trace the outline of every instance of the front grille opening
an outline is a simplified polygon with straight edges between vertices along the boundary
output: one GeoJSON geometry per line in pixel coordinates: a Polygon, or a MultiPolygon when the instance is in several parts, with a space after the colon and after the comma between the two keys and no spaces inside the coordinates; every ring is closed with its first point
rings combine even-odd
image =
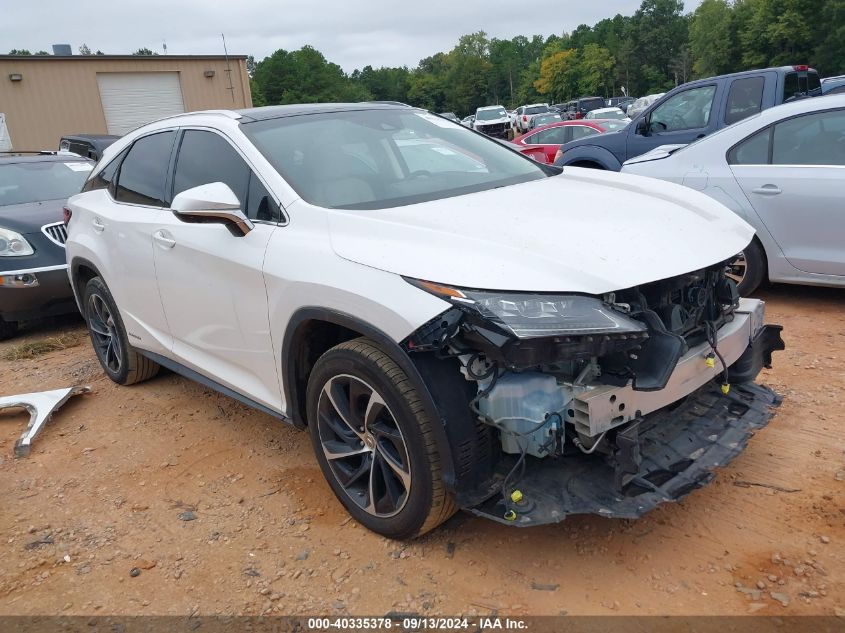
{"type": "Polygon", "coordinates": [[[42,231],[49,240],[58,245],[64,247],[68,236],[66,225],[62,222],[56,222],[58,223],[49,224],[42,227],[42,231]]]}

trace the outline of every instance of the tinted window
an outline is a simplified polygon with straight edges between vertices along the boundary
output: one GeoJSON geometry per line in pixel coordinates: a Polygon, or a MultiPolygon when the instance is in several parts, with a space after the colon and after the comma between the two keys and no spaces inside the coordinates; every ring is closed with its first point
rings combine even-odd
{"type": "Polygon", "coordinates": [[[205,131],[187,130],[182,137],[173,180],[173,196],[191,188],[215,182],[223,182],[229,186],[243,206],[246,201],[250,170],[246,163],[231,145],[218,134],[205,131]]]}
{"type": "Polygon", "coordinates": [[[88,191],[100,189],[109,189],[113,194],[112,184],[123,157],[127,154],[128,149],[123,151],[88,181],[85,184],[82,191],[88,191]]]}
{"type": "Polygon", "coordinates": [[[651,130],[657,132],[704,128],[708,125],[716,89],[716,86],[704,86],[683,91],[670,98],[654,110],[651,115],[651,130]]]}
{"type": "Polygon", "coordinates": [[[793,99],[807,95],[808,93],[817,94],[821,93],[821,84],[817,73],[804,71],[800,72],[793,72],[787,73],[784,77],[784,82],[783,101],[786,102],[793,99]]]}
{"type": "Polygon", "coordinates": [[[82,185],[93,167],[93,163],[80,159],[75,162],[63,162],[53,161],[10,163],[0,164],[0,206],[63,199],[80,192],[82,185]]]}
{"type": "Polygon", "coordinates": [[[738,144],[729,152],[728,159],[729,163],[735,165],[764,165],[769,163],[768,157],[771,132],[771,126],[756,133],[738,144]]]}
{"type": "Polygon", "coordinates": [[[600,98],[596,98],[592,99],[581,100],[579,103],[579,108],[583,111],[589,111],[600,108],[604,107],[604,100],[600,98]]]}
{"type": "Polygon", "coordinates": [[[248,193],[247,208],[246,214],[249,219],[276,222],[281,221],[281,213],[277,204],[264,186],[254,173],[251,173],[250,177],[248,193]]]}
{"type": "Polygon", "coordinates": [[[165,206],[164,188],[166,175],[168,170],[175,132],[169,131],[144,137],[134,142],[120,167],[115,197],[118,201],[153,206],[165,206]]]}
{"type": "Polygon", "coordinates": [[[725,117],[725,123],[729,125],[744,119],[761,111],[763,92],[765,81],[763,76],[734,80],[729,91],[725,117]]]}
{"type": "Polygon", "coordinates": [[[598,134],[598,131],[593,128],[585,126],[572,126],[572,140],[574,140],[598,134]]]}
{"type": "Polygon", "coordinates": [[[772,144],[772,164],[791,165],[845,165],[845,111],[839,110],[805,115],[776,124],[774,128],[774,136],[772,144]]]}

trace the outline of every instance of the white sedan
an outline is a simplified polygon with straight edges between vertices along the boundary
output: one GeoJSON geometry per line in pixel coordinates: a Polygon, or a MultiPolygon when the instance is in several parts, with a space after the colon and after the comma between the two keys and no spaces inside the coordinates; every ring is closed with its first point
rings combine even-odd
{"type": "Polygon", "coordinates": [[[607,107],[594,110],[587,113],[584,118],[587,119],[600,119],[621,120],[629,123],[631,120],[619,107],[607,107]]]}
{"type": "Polygon", "coordinates": [[[755,239],[732,264],[732,272],[742,294],[750,293],[763,281],[845,287],[845,95],[832,95],[798,101],[773,108],[721,130],[688,146],[663,146],[626,162],[621,171],[672,181],[703,192],[730,208],[757,229],[755,239]]]}

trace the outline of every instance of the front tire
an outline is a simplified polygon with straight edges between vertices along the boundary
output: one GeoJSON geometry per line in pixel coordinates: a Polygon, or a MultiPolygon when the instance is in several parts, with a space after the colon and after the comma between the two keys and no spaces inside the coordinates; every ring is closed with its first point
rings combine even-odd
{"type": "Polygon", "coordinates": [[[450,517],[458,509],[442,483],[439,455],[435,445],[433,422],[425,413],[421,397],[400,367],[372,341],[362,338],[340,344],[326,352],[316,363],[308,381],[306,400],[310,435],[320,468],[337,498],[355,519],[370,530],[392,539],[408,539],[424,534],[450,517]]]}
{"type": "Polygon", "coordinates": [[[737,283],[737,288],[740,296],[748,296],[756,290],[766,278],[766,261],[765,254],[761,245],[756,238],[729,263],[726,275],[737,283]]]}
{"type": "Polygon", "coordinates": [[[0,341],[8,339],[14,337],[18,330],[18,323],[14,321],[5,321],[0,317],[0,341]]]}
{"type": "Polygon", "coordinates": [[[104,371],[111,380],[122,385],[129,385],[144,381],[156,375],[160,365],[143,356],[129,344],[127,334],[114,299],[101,278],[95,276],[85,286],[83,298],[83,308],[91,339],[97,357],[104,371]]]}

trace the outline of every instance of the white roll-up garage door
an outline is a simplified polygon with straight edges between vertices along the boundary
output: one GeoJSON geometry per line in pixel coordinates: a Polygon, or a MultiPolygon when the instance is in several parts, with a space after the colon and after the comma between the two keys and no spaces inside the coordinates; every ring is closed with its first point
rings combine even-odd
{"type": "Polygon", "coordinates": [[[140,126],[159,119],[185,112],[178,72],[134,72],[132,73],[98,73],[97,77],[102,105],[109,134],[122,135],[140,126]]]}

